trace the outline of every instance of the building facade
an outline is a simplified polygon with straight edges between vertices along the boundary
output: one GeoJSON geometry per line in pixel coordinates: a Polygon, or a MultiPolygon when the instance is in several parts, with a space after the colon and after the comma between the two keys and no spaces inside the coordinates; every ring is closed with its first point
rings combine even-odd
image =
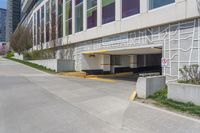
{"type": "Polygon", "coordinates": [[[43,0],[33,9],[27,22],[32,29],[33,39],[33,50],[49,49],[50,48],[57,47],[57,58],[62,58],[75,61],[75,71],[84,71],[90,74],[112,73],[132,71],[137,72],[142,72],[146,71],[151,72],[157,71],[167,76],[167,80],[169,81],[181,78],[179,70],[181,68],[185,65],[200,64],[200,5],[199,0],[43,0]]]}
{"type": "Polygon", "coordinates": [[[6,41],[9,41],[11,35],[15,30],[17,28],[18,24],[20,21],[20,15],[21,5],[20,0],[8,0],[7,3],[7,9],[6,24],[6,41]]]}
{"type": "Polygon", "coordinates": [[[30,13],[35,4],[39,1],[37,0],[21,0],[21,18],[23,18],[30,13]]]}
{"type": "Polygon", "coordinates": [[[6,42],[6,20],[5,22],[6,18],[6,9],[4,9],[0,8],[0,42],[6,42]]]}

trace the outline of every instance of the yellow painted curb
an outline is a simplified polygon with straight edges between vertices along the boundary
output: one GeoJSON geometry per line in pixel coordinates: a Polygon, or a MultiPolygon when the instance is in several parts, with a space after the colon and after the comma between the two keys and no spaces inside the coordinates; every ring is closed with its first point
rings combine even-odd
{"type": "Polygon", "coordinates": [[[86,77],[88,79],[99,81],[107,82],[111,83],[115,83],[117,81],[113,80],[107,79],[92,77],[88,77],[90,78],[86,77]]]}
{"type": "Polygon", "coordinates": [[[137,95],[136,91],[134,90],[130,97],[129,98],[130,101],[134,101],[137,95]]]}

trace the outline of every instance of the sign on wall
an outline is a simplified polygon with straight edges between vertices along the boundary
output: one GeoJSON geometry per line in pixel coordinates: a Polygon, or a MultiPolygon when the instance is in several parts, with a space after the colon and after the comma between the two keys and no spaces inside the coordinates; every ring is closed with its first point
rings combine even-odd
{"type": "Polygon", "coordinates": [[[162,67],[168,67],[169,65],[169,59],[165,58],[163,58],[161,59],[162,67]]]}

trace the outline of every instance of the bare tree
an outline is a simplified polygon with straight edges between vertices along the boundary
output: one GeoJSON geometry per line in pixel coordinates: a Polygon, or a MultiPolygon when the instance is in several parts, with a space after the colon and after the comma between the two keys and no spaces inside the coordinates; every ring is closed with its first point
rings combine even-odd
{"type": "Polygon", "coordinates": [[[12,49],[16,52],[20,54],[23,52],[25,52],[29,50],[32,46],[32,37],[30,29],[26,27],[22,26],[20,26],[12,35],[10,41],[10,45],[12,49]]]}

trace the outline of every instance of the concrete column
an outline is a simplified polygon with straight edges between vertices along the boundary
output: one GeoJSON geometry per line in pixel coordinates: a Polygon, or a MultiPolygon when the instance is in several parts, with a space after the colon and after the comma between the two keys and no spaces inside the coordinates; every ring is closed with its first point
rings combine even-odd
{"type": "Polygon", "coordinates": [[[122,1],[120,0],[115,0],[115,10],[116,16],[115,17],[116,21],[120,21],[121,19],[122,3],[122,1]]]}
{"type": "Polygon", "coordinates": [[[87,0],[83,0],[83,31],[86,31],[87,29],[87,0]]]}
{"type": "Polygon", "coordinates": [[[75,34],[75,0],[72,0],[72,34],[75,34]]]}
{"type": "Polygon", "coordinates": [[[149,0],[141,0],[140,3],[140,12],[141,14],[144,13],[148,12],[149,8],[149,0]]]}
{"type": "Polygon", "coordinates": [[[102,0],[97,0],[97,26],[101,26],[102,22],[102,0]]]}
{"type": "Polygon", "coordinates": [[[65,7],[66,3],[66,0],[63,0],[63,38],[66,34],[66,5],[65,7]]]}
{"type": "Polygon", "coordinates": [[[130,68],[137,68],[137,55],[130,55],[130,68]]]}
{"type": "Polygon", "coordinates": [[[101,55],[101,69],[105,72],[110,72],[111,70],[111,64],[110,59],[110,55],[101,55]]]}

